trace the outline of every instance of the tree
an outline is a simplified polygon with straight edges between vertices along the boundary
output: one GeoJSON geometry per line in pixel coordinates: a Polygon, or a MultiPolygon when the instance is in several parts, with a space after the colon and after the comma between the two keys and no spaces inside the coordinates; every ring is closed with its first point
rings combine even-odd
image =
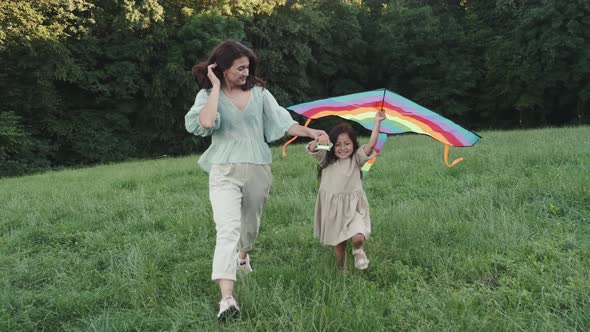
{"type": "Polygon", "coordinates": [[[469,94],[475,87],[477,80],[477,74],[471,65],[470,48],[463,30],[454,17],[449,15],[442,16],[435,13],[430,6],[406,6],[402,4],[394,4],[385,8],[379,20],[375,41],[371,47],[377,55],[371,71],[376,75],[375,81],[386,87],[437,111],[445,116],[458,117],[470,111],[470,103],[469,94]]]}
{"type": "Polygon", "coordinates": [[[320,33],[324,18],[321,14],[308,7],[292,6],[283,6],[276,8],[272,15],[262,14],[249,18],[244,19],[247,39],[255,50],[260,60],[260,75],[267,80],[276,98],[283,104],[288,104],[298,100],[306,99],[312,88],[306,70],[313,57],[311,44],[319,42],[322,37],[320,33]]]}
{"type": "Polygon", "coordinates": [[[362,7],[342,0],[336,1],[325,1],[320,1],[313,8],[324,15],[319,32],[321,39],[310,40],[309,44],[312,49],[312,59],[307,70],[310,74],[310,78],[314,93],[312,97],[321,97],[358,92],[364,90],[369,76],[368,63],[368,43],[364,36],[360,18],[364,13],[362,7]]]}

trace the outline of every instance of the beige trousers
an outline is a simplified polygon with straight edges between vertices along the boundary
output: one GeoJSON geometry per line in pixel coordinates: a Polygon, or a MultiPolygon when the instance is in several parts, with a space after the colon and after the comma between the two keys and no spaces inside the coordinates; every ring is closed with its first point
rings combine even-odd
{"type": "Polygon", "coordinates": [[[259,165],[247,163],[235,163],[231,164],[213,164],[209,174],[209,191],[216,231],[216,242],[212,267],[212,280],[225,279],[236,280],[237,260],[237,251],[241,250],[246,252],[250,251],[257,237],[263,208],[270,191],[272,177],[269,165],[259,165]]]}

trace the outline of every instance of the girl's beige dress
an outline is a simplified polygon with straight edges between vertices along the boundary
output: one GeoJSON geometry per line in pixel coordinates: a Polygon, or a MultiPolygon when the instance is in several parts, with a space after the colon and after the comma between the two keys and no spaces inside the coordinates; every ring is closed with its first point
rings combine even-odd
{"type": "Polygon", "coordinates": [[[350,158],[343,160],[338,160],[331,164],[324,167],[326,160],[326,151],[322,150],[311,152],[307,144],[306,151],[317,159],[322,169],[320,185],[316,201],[314,234],[321,244],[334,246],[349,239],[356,234],[363,234],[367,240],[371,231],[368,201],[363,186],[360,169],[364,163],[375,156],[374,151],[369,157],[364,153],[363,146],[359,147],[350,158]]]}

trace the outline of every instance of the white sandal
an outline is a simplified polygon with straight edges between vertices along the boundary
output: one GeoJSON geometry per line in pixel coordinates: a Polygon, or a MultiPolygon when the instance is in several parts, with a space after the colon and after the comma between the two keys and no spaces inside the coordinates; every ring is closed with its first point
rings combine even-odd
{"type": "Polygon", "coordinates": [[[224,297],[219,303],[219,311],[216,317],[220,320],[225,320],[239,316],[240,310],[239,306],[235,299],[231,296],[224,297]]]}
{"type": "Polygon", "coordinates": [[[253,272],[253,270],[250,263],[250,258],[249,254],[247,254],[245,259],[240,259],[238,254],[237,267],[237,271],[243,273],[248,273],[253,272]]]}
{"type": "Polygon", "coordinates": [[[354,258],[355,261],[354,265],[356,269],[360,270],[364,270],[368,268],[369,262],[369,261],[365,252],[363,248],[355,249],[353,247],[352,251],[354,258]]]}

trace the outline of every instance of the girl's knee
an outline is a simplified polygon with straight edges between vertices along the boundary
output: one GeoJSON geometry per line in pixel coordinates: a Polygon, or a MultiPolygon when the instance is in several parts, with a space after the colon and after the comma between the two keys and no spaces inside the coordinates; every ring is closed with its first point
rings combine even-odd
{"type": "Polygon", "coordinates": [[[365,241],[365,237],[364,235],[359,233],[359,234],[354,235],[351,240],[352,240],[354,246],[362,245],[365,241]]]}
{"type": "Polygon", "coordinates": [[[345,240],[344,242],[342,242],[336,245],[334,248],[336,251],[345,252],[346,250],[347,244],[345,240]]]}

